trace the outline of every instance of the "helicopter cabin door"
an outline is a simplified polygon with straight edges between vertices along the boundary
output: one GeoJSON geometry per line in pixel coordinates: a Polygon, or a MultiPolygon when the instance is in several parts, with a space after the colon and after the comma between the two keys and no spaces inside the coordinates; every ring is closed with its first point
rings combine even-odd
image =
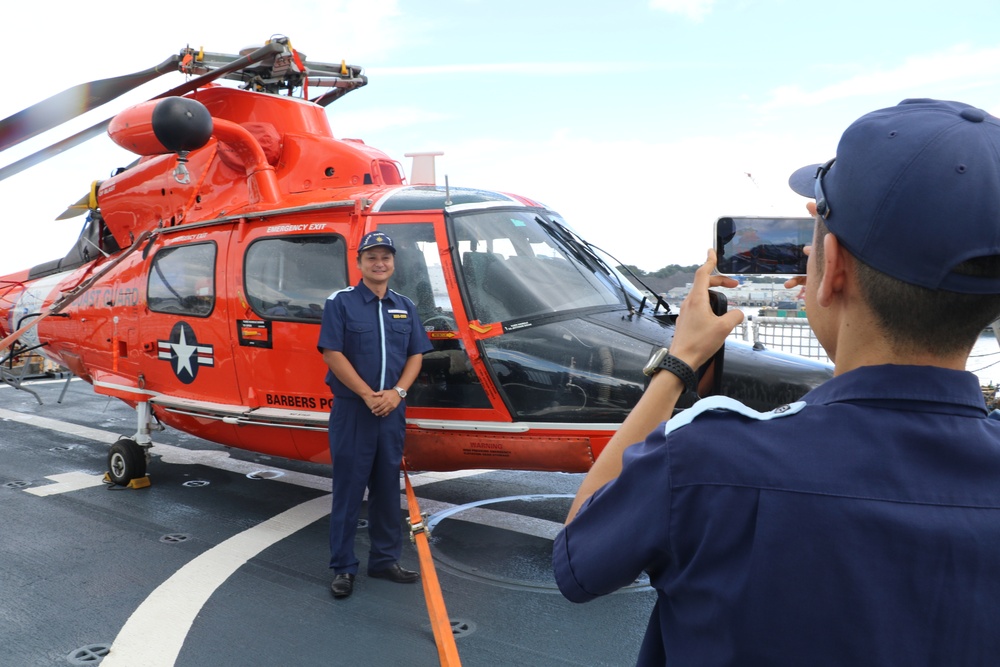
{"type": "Polygon", "coordinates": [[[146,308],[138,323],[139,333],[149,359],[144,368],[142,380],[145,388],[154,393],[153,403],[163,410],[180,414],[218,413],[220,406],[231,405],[234,412],[238,411],[241,399],[232,362],[230,317],[223,274],[229,236],[228,230],[222,233],[202,233],[190,235],[163,235],[164,241],[153,248],[146,260],[146,308]]]}
{"type": "Polygon", "coordinates": [[[293,448],[296,456],[309,460],[328,461],[327,426],[331,401],[330,391],[325,382],[326,367],[317,348],[324,304],[332,293],[348,286],[348,264],[345,235],[349,224],[345,216],[344,223],[287,221],[254,225],[230,251],[230,276],[236,300],[234,355],[237,360],[237,371],[246,402],[250,409],[240,435],[251,449],[289,456],[281,448],[293,448]]]}

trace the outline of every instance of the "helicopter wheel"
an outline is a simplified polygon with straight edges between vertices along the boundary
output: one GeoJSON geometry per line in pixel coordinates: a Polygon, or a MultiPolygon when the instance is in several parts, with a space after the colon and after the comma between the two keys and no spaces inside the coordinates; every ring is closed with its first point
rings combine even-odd
{"type": "Polygon", "coordinates": [[[127,438],[123,438],[111,445],[108,456],[108,472],[109,478],[115,485],[126,486],[134,479],[144,477],[146,473],[146,458],[144,449],[133,440],[127,438]]]}

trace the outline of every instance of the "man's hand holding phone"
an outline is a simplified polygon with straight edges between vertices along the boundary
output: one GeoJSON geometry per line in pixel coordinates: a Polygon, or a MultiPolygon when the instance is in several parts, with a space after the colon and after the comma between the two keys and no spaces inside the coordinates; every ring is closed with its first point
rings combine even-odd
{"type": "Polygon", "coordinates": [[[716,315],[711,306],[709,288],[718,286],[735,287],[739,284],[735,279],[714,273],[716,266],[716,253],[714,249],[710,249],[705,263],[696,271],[691,290],[681,305],[673,338],[670,347],[670,354],[696,369],[709,360],[724,343],[731,331],[744,320],[744,313],[738,309],[730,310],[721,315],[716,315]]]}

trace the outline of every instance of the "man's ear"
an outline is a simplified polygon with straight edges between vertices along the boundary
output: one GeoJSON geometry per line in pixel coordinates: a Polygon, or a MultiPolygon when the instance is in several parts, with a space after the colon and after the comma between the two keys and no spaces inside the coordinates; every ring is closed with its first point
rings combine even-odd
{"type": "Polygon", "coordinates": [[[850,257],[833,233],[827,233],[823,240],[823,272],[817,292],[817,300],[820,305],[827,307],[831,305],[834,298],[840,295],[843,291],[847,280],[850,267],[850,257]]]}

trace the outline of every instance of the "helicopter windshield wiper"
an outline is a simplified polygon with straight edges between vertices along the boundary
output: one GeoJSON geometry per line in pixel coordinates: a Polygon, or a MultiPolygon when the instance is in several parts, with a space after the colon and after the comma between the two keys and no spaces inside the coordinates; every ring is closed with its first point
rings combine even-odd
{"type": "MultiPolygon", "coordinates": [[[[670,314],[670,306],[658,293],[651,289],[626,265],[622,263],[611,254],[599,247],[589,243],[586,244],[594,250],[598,250],[617,262],[619,266],[627,272],[630,277],[644,287],[646,291],[654,295],[656,299],[656,305],[653,311],[654,315],[662,304],[667,314],[670,314]]],[[[643,309],[646,299],[645,295],[638,311],[640,315],[643,309]]]]}
{"type": "Polygon", "coordinates": [[[581,239],[573,232],[555,220],[551,220],[551,224],[540,216],[536,216],[535,221],[565,245],[570,252],[593,271],[599,270],[605,274],[614,278],[625,300],[626,306],[630,312],[636,312],[628,292],[621,280],[620,275],[616,272],[594,251],[590,245],[581,239]]]}

